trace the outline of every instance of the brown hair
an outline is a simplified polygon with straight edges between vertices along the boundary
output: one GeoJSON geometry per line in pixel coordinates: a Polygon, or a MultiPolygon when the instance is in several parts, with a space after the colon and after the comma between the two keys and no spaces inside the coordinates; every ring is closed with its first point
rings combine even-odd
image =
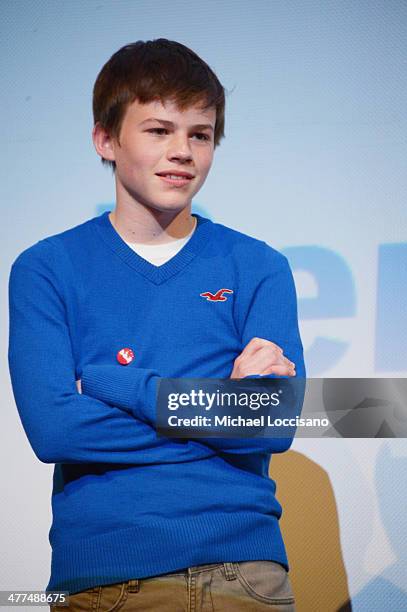
{"type": "MultiPolygon", "coordinates": [[[[197,104],[202,104],[202,110],[216,107],[216,121],[214,135],[214,147],[218,146],[224,135],[225,90],[211,68],[192,50],[180,43],[163,38],[150,41],[139,41],[124,46],[115,53],[102,68],[96,80],[93,91],[93,109],[94,125],[98,122],[112,136],[118,139],[127,106],[137,99],[142,104],[159,99],[163,104],[168,100],[174,101],[180,111],[197,104]]],[[[115,169],[115,161],[102,159],[102,163],[115,169]]]]}

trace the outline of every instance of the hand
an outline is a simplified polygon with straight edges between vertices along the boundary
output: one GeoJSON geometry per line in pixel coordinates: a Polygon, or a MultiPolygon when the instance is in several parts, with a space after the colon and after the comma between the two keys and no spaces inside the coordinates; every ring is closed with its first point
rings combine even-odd
{"type": "Polygon", "coordinates": [[[76,383],[77,388],[79,393],[82,394],[81,380],[77,380],[76,383]]]}
{"type": "Polygon", "coordinates": [[[235,359],[232,373],[230,378],[243,378],[247,376],[256,374],[261,375],[275,374],[279,376],[295,376],[295,364],[283,356],[283,351],[279,346],[272,342],[255,336],[246,346],[240,355],[235,359]]]}

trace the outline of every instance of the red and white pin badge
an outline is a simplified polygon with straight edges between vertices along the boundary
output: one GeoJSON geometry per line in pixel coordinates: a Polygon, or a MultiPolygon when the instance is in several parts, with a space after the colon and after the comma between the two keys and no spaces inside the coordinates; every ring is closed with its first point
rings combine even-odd
{"type": "Polygon", "coordinates": [[[117,355],[117,359],[119,363],[123,365],[127,365],[133,361],[134,357],[134,353],[131,348],[126,347],[118,351],[117,355]]]}

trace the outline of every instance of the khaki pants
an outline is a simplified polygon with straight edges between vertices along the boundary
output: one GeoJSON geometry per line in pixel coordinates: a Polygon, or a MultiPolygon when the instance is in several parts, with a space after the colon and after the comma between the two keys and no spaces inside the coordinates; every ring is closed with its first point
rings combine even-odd
{"type": "Polygon", "coordinates": [[[132,579],[121,583],[99,586],[71,595],[69,599],[69,606],[52,606],[50,611],[95,612],[245,612],[294,612],[294,599],[288,574],[283,566],[271,561],[248,561],[235,563],[217,563],[191,567],[187,569],[150,578],[132,579]]]}

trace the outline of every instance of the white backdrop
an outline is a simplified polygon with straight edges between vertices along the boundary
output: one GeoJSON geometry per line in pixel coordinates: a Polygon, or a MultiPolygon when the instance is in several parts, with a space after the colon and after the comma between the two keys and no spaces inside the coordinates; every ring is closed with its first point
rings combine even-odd
{"type": "MultiPolygon", "coordinates": [[[[0,589],[23,588],[43,589],[48,579],[50,551],[48,545],[52,466],[39,463],[33,454],[22,430],[11,392],[7,363],[7,283],[10,266],[18,253],[41,238],[74,226],[114,205],[114,182],[110,171],[102,167],[91,142],[91,98],[94,81],[102,65],[121,45],[165,36],[189,46],[208,62],[229,92],[226,103],[226,137],[216,151],[214,165],[194,204],[197,212],[263,240],[286,253],[294,270],[299,300],[300,323],[310,377],[405,377],[407,373],[407,226],[405,214],[406,188],[406,67],[407,3],[396,0],[292,0],[253,1],[139,0],[36,1],[10,0],[2,2],[1,33],[1,165],[4,173],[0,188],[2,223],[1,380],[3,385],[2,470],[5,503],[0,511],[2,532],[0,589]]],[[[329,475],[338,507],[342,550],[355,610],[372,610],[380,589],[402,589],[407,610],[407,579],[404,568],[407,558],[406,491],[407,440],[297,440],[293,447],[319,464],[329,475]]]]}

